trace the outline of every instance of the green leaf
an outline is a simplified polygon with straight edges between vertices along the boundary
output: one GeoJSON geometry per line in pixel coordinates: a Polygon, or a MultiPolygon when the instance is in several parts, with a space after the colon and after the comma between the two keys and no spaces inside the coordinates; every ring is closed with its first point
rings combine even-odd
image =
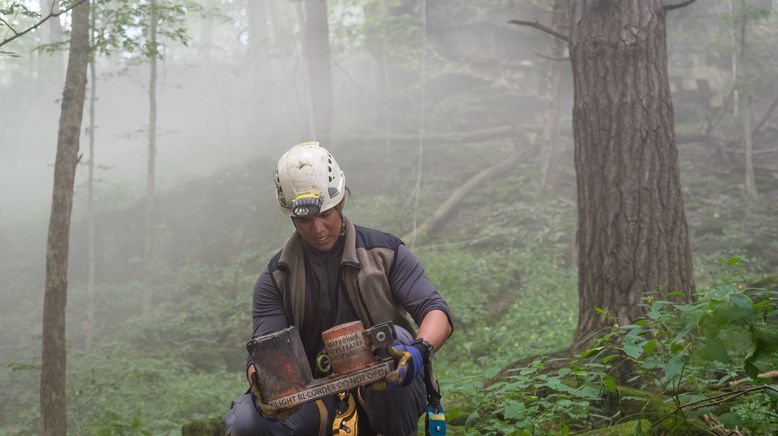
{"type": "Polygon", "coordinates": [[[602,377],[602,382],[604,387],[607,392],[615,392],[616,388],[616,381],[614,377],[607,375],[602,377]]]}
{"type": "Polygon", "coordinates": [[[742,426],[742,421],[740,417],[737,413],[733,412],[729,412],[723,414],[719,416],[719,419],[725,428],[734,428],[742,426]]]}
{"type": "Polygon", "coordinates": [[[726,264],[729,265],[738,265],[742,263],[742,257],[736,256],[738,257],[733,257],[726,260],[726,264]]]}
{"type": "Polygon", "coordinates": [[[600,395],[600,389],[592,386],[585,386],[573,392],[573,395],[579,398],[590,399],[599,399],[600,395]]]}
{"type": "Polygon", "coordinates": [[[511,419],[516,420],[521,419],[524,415],[526,408],[523,402],[519,401],[511,401],[504,407],[504,415],[506,419],[511,419]]]}
{"type": "Polygon", "coordinates": [[[602,362],[603,364],[607,364],[612,360],[618,357],[618,355],[616,354],[610,354],[612,355],[608,355],[602,358],[602,362]]]}
{"type": "Polygon", "coordinates": [[[657,344],[656,340],[650,340],[643,345],[643,353],[648,354],[652,353],[656,348],[657,344]]]}
{"type": "Polygon", "coordinates": [[[664,370],[665,374],[664,378],[667,382],[679,376],[684,366],[688,359],[686,355],[682,353],[677,353],[668,361],[666,365],[664,370]]]}
{"type": "Polygon", "coordinates": [[[685,292],[675,291],[674,292],[669,292],[667,296],[680,297],[682,298],[686,296],[685,292]]]}
{"type": "Polygon", "coordinates": [[[744,363],[744,370],[748,376],[752,378],[753,380],[757,380],[760,372],[758,367],[750,360],[746,360],[744,363]]]}
{"type": "Polygon", "coordinates": [[[636,344],[624,344],[623,349],[624,351],[630,358],[637,359],[642,355],[643,351],[643,346],[636,344]]]}
{"type": "Polygon", "coordinates": [[[722,340],[717,337],[709,337],[704,341],[702,345],[697,351],[699,357],[705,360],[711,361],[715,360],[724,363],[728,362],[728,357],[726,347],[722,340]]]}

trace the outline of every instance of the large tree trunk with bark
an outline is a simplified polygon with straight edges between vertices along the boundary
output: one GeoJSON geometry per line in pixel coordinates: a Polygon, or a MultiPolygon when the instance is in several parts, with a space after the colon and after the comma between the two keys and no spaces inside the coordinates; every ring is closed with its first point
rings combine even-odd
{"type": "Polygon", "coordinates": [[[665,18],[661,0],[581,0],[569,3],[571,28],[569,47],[573,68],[575,93],[573,117],[578,194],[579,296],[579,318],[576,336],[577,342],[607,324],[608,320],[594,312],[596,306],[604,309],[625,325],[645,313],[639,302],[647,292],[681,291],[690,299],[694,290],[690,245],[682,197],[667,68],[665,18]]]}
{"type": "Polygon", "coordinates": [[[330,142],[332,130],[332,88],[328,17],[326,0],[306,0],[304,4],[303,51],[308,72],[310,94],[313,116],[314,139],[318,140],[326,146],[331,146],[330,142]]]}
{"type": "Polygon", "coordinates": [[[40,400],[44,435],[66,435],[66,360],[65,337],[65,309],[66,305],[69,238],[73,193],[85,96],[89,47],[89,2],[84,2],[73,9],[71,38],[66,79],[61,106],[50,220],[48,232],[45,289],[43,312],[40,400]]]}

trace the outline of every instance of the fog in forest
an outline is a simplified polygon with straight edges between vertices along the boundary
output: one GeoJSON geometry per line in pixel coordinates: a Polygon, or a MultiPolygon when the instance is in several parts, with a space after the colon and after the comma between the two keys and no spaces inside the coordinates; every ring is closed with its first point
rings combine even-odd
{"type": "MultiPolygon", "coordinates": [[[[541,29],[509,23],[513,18],[554,28],[554,0],[467,1],[329,0],[327,33],[322,33],[302,1],[201,0],[197,2],[161,2],[173,7],[161,25],[156,95],[157,111],[153,239],[153,315],[141,315],[148,149],[150,60],[136,47],[111,48],[95,57],[96,82],[88,82],[72,213],[67,319],[69,425],[74,434],[88,434],[136,418],[154,434],[169,432],[194,419],[219,415],[242,390],[243,343],[250,335],[253,282],[295,228],[277,209],[272,175],[280,155],[298,141],[319,140],[337,157],[351,191],[345,213],[357,223],[405,237],[425,222],[456,190],[486,169],[486,175],[418,240],[408,240],[445,297],[455,300],[458,342],[476,329],[514,328],[524,313],[500,319],[539,289],[558,288],[557,307],[536,306],[535,313],[556,313],[537,325],[555,325],[553,333],[540,329],[525,338],[514,359],[570,343],[576,320],[576,187],[572,119],[574,91],[568,47],[541,29]],[[94,147],[95,288],[88,296],[88,187],[90,91],[96,89],[94,147]],[[154,389],[137,387],[152,379],[181,403],[154,402],[154,389]],[[167,368],[172,360],[186,361],[187,382],[167,368]],[[306,44],[321,47],[322,36],[331,53],[306,57],[306,44]],[[128,399],[126,406],[102,407],[117,396],[128,399]],[[470,286],[472,294],[445,294],[458,286],[470,286]],[[116,362],[130,369],[126,374],[111,368],[116,362]],[[87,321],[88,305],[94,304],[94,321],[87,321]],[[510,169],[496,167],[516,155],[510,169]],[[331,113],[318,112],[319,104],[330,104],[331,113]],[[331,75],[331,104],[325,85],[331,75]],[[196,400],[181,393],[190,387],[196,400]]],[[[720,258],[742,257],[752,274],[776,274],[778,179],[777,47],[778,1],[748,1],[752,14],[739,13],[740,1],[701,1],[667,13],[667,49],[681,177],[698,284],[706,283],[720,258]],[[746,200],[743,128],[753,132],[753,163],[758,199],[746,200]],[[747,101],[751,129],[740,124],[747,101]]],[[[46,246],[60,111],[68,48],[36,49],[64,30],[61,41],[67,41],[71,15],[67,14],[1,48],[0,58],[0,345],[0,434],[39,432],[38,392],[46,246]]],[[[149,41],[147,24],[127,25],[126,36],[141,48],[149,41]]],[[[3,16],[22,29],[36,20],[18,14],[3,16]]],[[[500,368],[474,358],[470,363],[493,375],[500,368]]],[[[449,344],[452,350],[471,350],[470,342],[449,344]]],[[[98,15],[98,28],[111,29],[108,18],[98,15]]],[[[442,368],[443,379],[459,370],[442,368]]],[[[40,10],[39,2],[27,2],[32,11],[40,10]]]]}

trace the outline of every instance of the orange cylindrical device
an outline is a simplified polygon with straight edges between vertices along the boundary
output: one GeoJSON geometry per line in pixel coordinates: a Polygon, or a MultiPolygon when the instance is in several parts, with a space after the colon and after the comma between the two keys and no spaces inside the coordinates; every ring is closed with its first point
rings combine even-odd
{"type": "Polygon", "coordinates": [[[333,372],[337,374],[344,374],[358,370],[374,363],[374,359],[368,342],[369,338],[366,334],[361,321],[355,321],[349,323],[338,325],[322,333],[325,349],[330,361],[333,372]]]}

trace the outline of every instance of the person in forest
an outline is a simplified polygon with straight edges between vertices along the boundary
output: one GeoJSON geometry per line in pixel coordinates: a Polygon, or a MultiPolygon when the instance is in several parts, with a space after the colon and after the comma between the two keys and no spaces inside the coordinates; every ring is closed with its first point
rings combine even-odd
{"type": "MultiPolygon", "coordinates": [[[[344,216],[346,186],[344,174],[331,154],[317,142],[305,142],[294,146],[280,158],[275,176],[276,195],[281,211],[290,217],[296,230],[283,249],[274,256],[256,283],[253,298],[253,337],[268,335],[294,324],[298,330],[311,368],[317,368],[316,357],[323,349],[322,332],[334,326],[353,321],[361,321],[366,329],[387,320],[394,323],[398,339],[387,351],[397,362],[397,369],[388,375],[385,383],[361,387],[349,393],[349,400],[356,405],[358,434],[416,435],[418,420],[431,398],[440,396],[428,365],[432,352],[440,348],[454,330],[448,306],[426,276],[420,262],[398,237],[354,224],[344,216]],[[418,328],[416,333],[406,314],[411,316],[418,328]]],[[[229,435],[284,434],[309,435],[333,433],[332,423],[344,400],[343,395],[307,403],[293,411],[280,411],[262,402],[255,366],[249,360],[246,373],[251,387],[246,394],[235,399],[224,420],[229,435]]]]}

